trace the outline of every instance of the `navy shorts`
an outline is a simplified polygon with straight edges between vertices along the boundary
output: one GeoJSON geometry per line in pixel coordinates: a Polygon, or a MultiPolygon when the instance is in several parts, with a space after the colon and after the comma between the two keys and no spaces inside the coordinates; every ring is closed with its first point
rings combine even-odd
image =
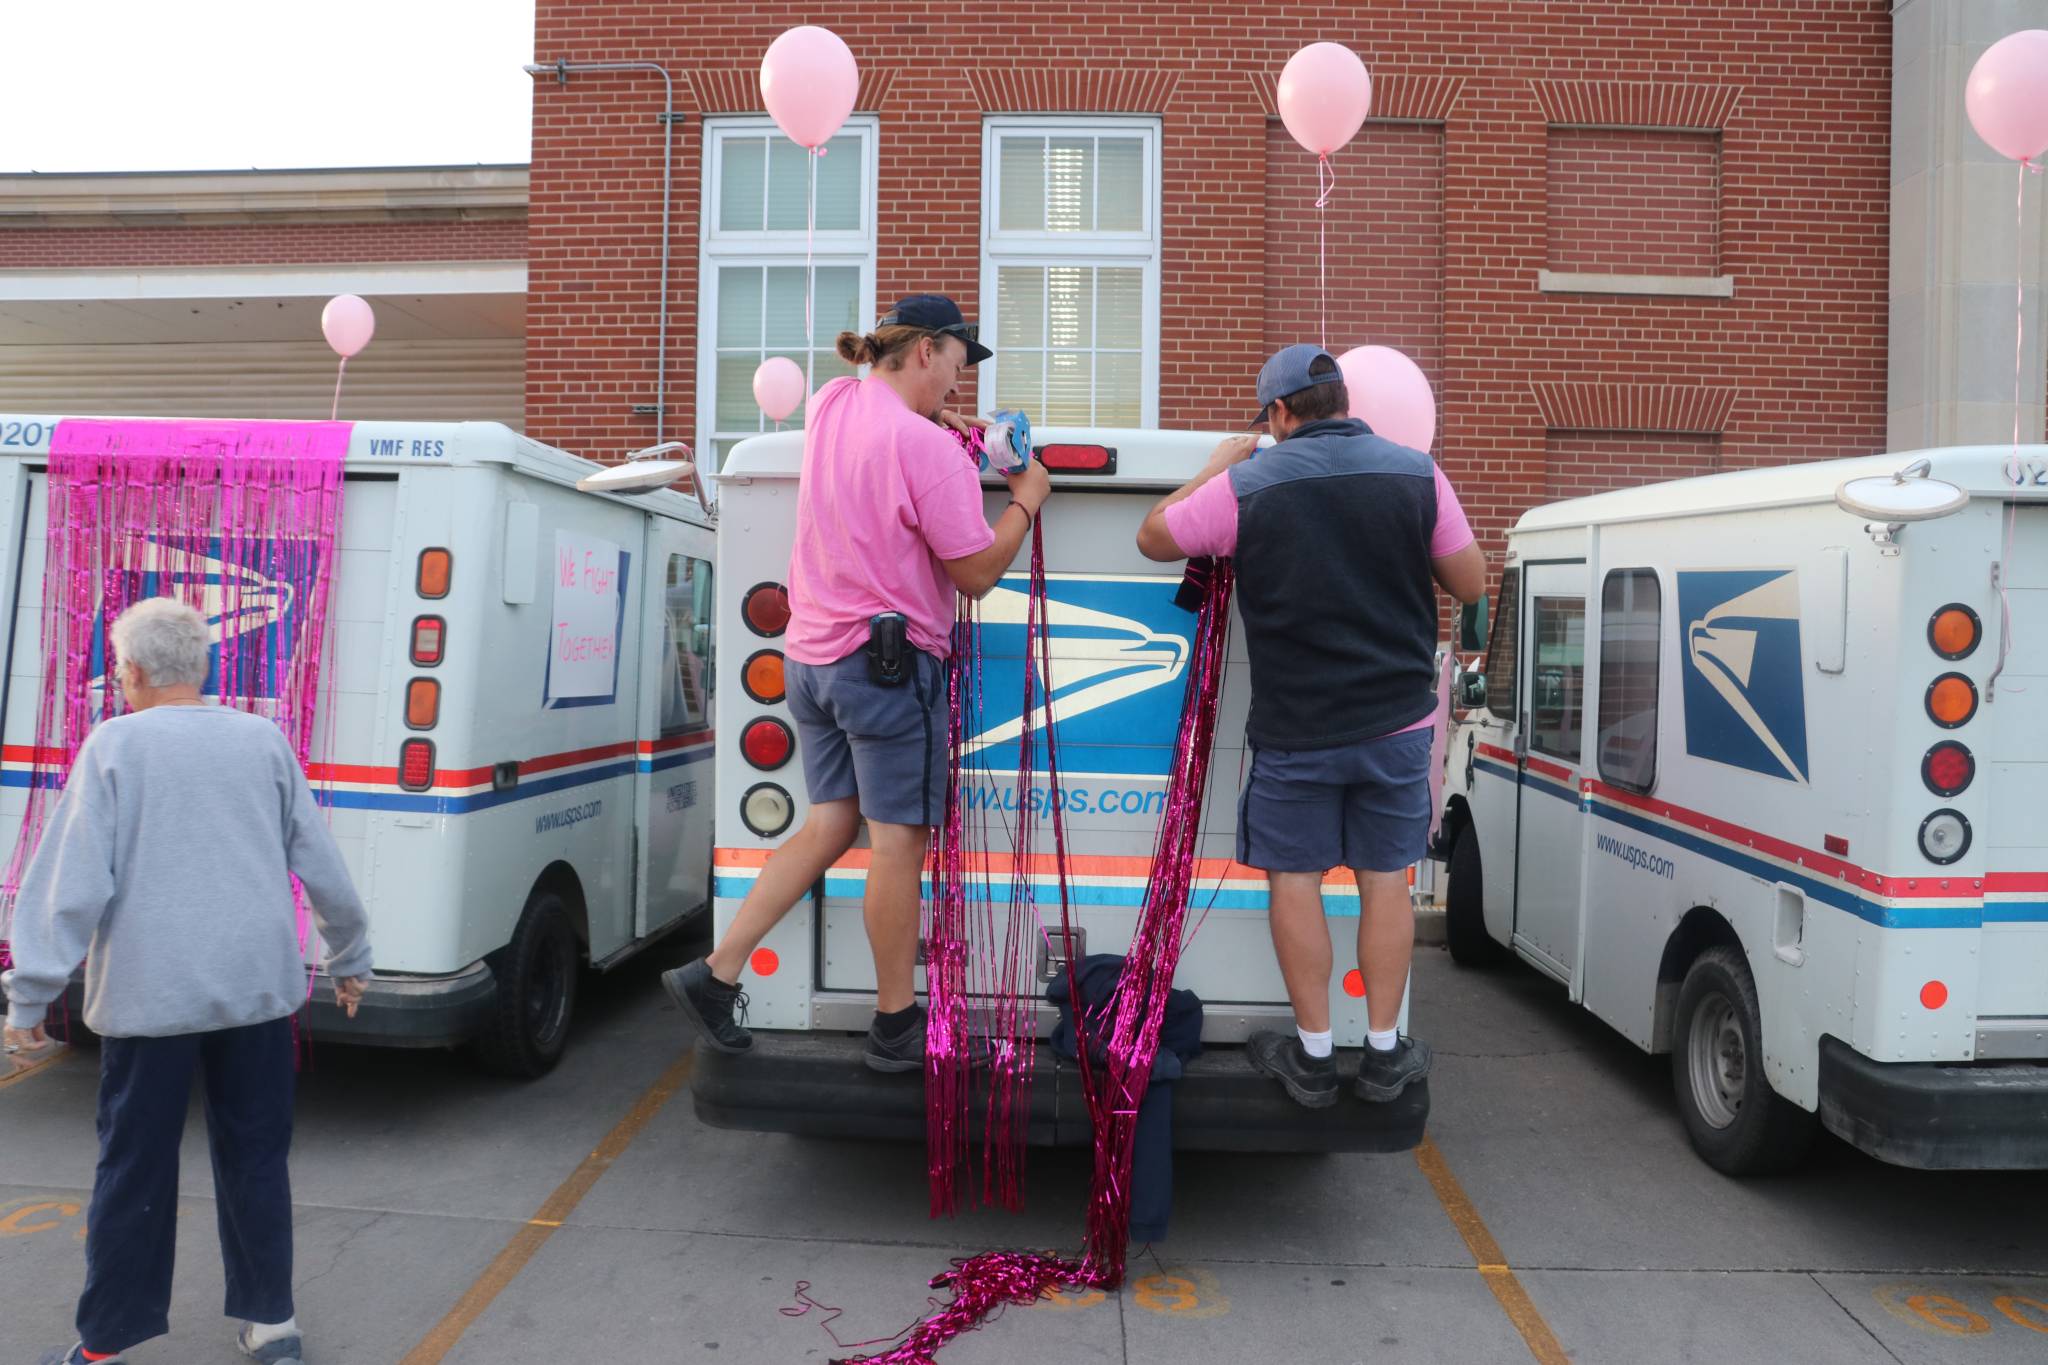
{"type": "Polygon", "coordinates": [[[1401,871],[1424,857],[1430,820],[1428,768],[1434,732],[1424,728],[1328,748],[1290,751],[1256,748],[1238,810],[1237,861],[1266,872],[1325,872],[1338,867],[1381,872],[1401,871]]]}
{"type": "Polygon", "coordinates": [[[947,664],[923,651],[913,651],[911,676],[899,685],[883,686],[870,680],[867,654],[864,649],[829,665],[812,665],[786,660],[787,697],[797,733],[810,801],[814,804],[858,797],[860,814],[873,822],[932,826],[943,817],[948,760],[947,664]]]}

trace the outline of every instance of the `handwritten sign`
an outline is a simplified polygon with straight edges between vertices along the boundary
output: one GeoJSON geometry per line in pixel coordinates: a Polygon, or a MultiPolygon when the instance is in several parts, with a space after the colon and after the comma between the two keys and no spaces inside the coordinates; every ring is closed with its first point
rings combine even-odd
{"type": "Polygon", "coordinates": [[[545,706],[607,703],[615,697],[628,556],[614,543],[583,534],[557,530],[553,568],[554,592],[545,706]]]}

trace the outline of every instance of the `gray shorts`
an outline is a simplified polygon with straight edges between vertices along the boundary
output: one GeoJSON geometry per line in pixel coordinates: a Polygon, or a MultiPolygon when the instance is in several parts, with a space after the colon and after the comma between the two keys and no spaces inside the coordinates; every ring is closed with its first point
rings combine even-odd
{"type": "Polygon", "coordinates": [[[1424,856],[1430,819],[1428,769],[1433,733],[1425,728],[1329,748],[1291,751],[1256,749],[1239,805],[1237,861],[1266,872],[1325,872],[1338,867],[1383,872],[1403,870],[1424,856]]]}
{"type": "Polygon", "coordinates": [[[829,665],[808,665],[792,659],[786,661],[787,697],[797,733],[810,801],[814,804],[858,797],[861,816],[881,823],[930,826],[942,819],[948,770],[946,663],[922,651],[913,651],[914,668],[905,683],[886,687],[870,680],[867,654],[862,650],[829,665]]]}

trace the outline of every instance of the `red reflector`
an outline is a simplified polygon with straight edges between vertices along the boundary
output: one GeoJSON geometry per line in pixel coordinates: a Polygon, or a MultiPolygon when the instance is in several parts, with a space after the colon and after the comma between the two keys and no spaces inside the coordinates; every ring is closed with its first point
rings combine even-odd
{"type": "Polygon", "coordinates": [[[1849,841],[1841,836],[1827,835],[1824,838],[1824,847],[1826,852],[1831,855],[1845,858],[1849,852],[1849,841]]]}
{"type": "Polygon", "coordinates": [[[1114,473],[1115,449],[1096,445],[1052,444],[1041,447],[1037,454],[1048,470],[1066,472],[1114,473]]]}
{"type": "Polygon", "coordinates": [[[1939,1010],[1947,1003],[1949,992],[1945,984],[1938,980],[1931,980],[1924,985],[1920,994],[1920,1000],[1924,1007],[1930,1010],[1939,1010]]]}
{"type": "Polygon", "coordinates": [[[416,738],[405,741],[400,748],[399,781],[403,789],[423,792],[432,786],[435,772],[434,749],[430,741],[416,738]]]}
{"type": "Polygon", "coordinates": [[[756,950],[749,959],[749,966],[757,976],[771,976],[780,968],[779,956],[774,950],[764,947],[756,950]]]}
{"type": "Polygon", "coordinates": [[[411,657],[413,664],[421,666],[433,666],[442,661],[444,647],[445,624],[442,618],[435,616],[423,616],[416,619],[413,626],[411,657]]]}
{"type": "Polygon", "coordinates": [[[1945,797],[1957,795],[1969,786],[1974,777],[1974,758],[1965,746],[1951,741],[1937,744],[1928,751],[1923,760],[1922,771],[1923,782],[1935,794],[1945,797]]]}
{"type": "Polygon", "coordinates": [[[793,737],[788,727],[778,720],[764,717],[751,722],[743,732],[741,742],[742,752],[750,764],[762,770],[773,770],[780,767],[790,759],[794,746],[793,737]]]}

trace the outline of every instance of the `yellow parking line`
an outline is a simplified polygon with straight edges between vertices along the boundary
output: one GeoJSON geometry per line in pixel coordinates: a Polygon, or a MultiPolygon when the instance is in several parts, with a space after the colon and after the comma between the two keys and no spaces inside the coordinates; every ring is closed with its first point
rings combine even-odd
{"type": "Polygon", "coordinates": [[[4,1089],[20,1082],[37,1073],[55,1066],[73,1054],[73,1049],[67,1045],[58,1047],[48,1055],[33,1061],[24,1062],[10,1057],[15,1069],[9,1074],[0,1077],[0,1089],[4,1089]]]}
{"type": "Polygon", "coordinates": [[[695,1052],[686,1050],[639,1098],[633,1107],[518,1231],[456,1304],[402,1360],[401,1365],[438,1365],[494,1300],[513,1281],[615,1161],[689,1079],[695,1052]]]}
{"type": "Polygon", "coordinates": [[[1569,1365],[1569,1360],[1552,1331],[1508,1264],[1499,1246],[1450,1169],[1441,1152],[1427,1136],[1416,1150],[1416,1160],[1446,1213],[1467,1246],[1479,1273],[1539,1365],[1569,1365]]]}

